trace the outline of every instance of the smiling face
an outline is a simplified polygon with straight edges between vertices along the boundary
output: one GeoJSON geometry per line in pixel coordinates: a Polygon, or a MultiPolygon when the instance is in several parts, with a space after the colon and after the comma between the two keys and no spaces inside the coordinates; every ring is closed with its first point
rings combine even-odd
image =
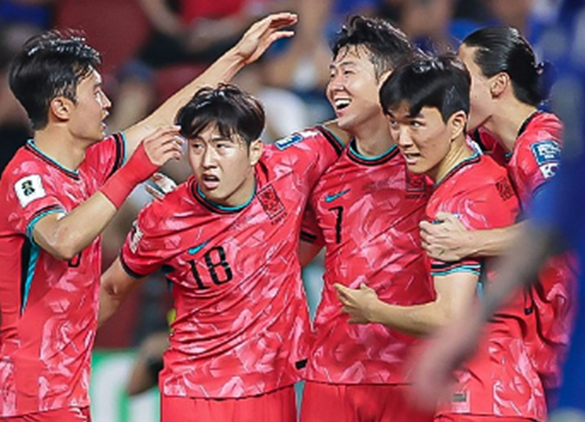
{"type": "Polygon", "coordinates": [[[383,114],[378,98],[379,81],[373,64],[370,60],[370,54],[365,46],[349,46],[341,49],[330,65],[330,79],[326,89],[327,97],[335,111],[339,127],[351,133],[355,133],[357,128],[362,125],[377,121],[383,114]]]}
{"type": "Polygon", "coordinates": [[[494,114],[494,101],[491,90],[492,79],[485,76],[478,65],[475,63],[474,58],[477,47],[468,47],[464,44],[458,49],[458,56],[465,65],[471,77],[470,98],[470,110],[468,126],[468,131],[472,131],[485,124],[494,114]]]}
{"type": "Polygon", "coordinates": [[[217,204],[230,207],[238,206],[247,202],[253,194],[254,188],[254,166],[259,160],[262,149],[262,144],[260,140],[255,140],[248,146],[242,138],[236,135],[229,137],[224,137],[213,123],[204,128],[197,136],[189,140],[189,149],[188,158],[199,187],[206,198],[217,204]]]}
{"type": "Polygon", "coordinates": [[[412,116],[407,105],[403,104],[395,110],[389,112],[389,119],[392,135],[405,159],[409,171],[418,174],[426,174],[437,182],[451,166],[447,159],[454,139],[461,134],[464,125],[465,113],[461,112],[454,113],[445,123],[438,108],[423,107],[418,114],[412,116]],[[460,123],[463,118],[463,125],[460,123]]]}
{"type": "Polygon", "coordinates": [[[102,80],[101,76],[96,70],[92,70],[89,75],[80,81],[77,86],[76,95],[76,100],[74,103],[67,99],[62,100],[71,102],[68,125],[70,131],[76,138],[94,143],[104,138],[106,129],[106,125],[104,122],[108,115],[111,106],[111,102],[102,89],[102,80]]]}

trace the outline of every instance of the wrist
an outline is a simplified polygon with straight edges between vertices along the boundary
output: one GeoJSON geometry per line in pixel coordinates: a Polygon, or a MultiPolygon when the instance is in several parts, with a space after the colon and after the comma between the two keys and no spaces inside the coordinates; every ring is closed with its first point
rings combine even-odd
{"type": "Polygon", "coordinates": [[[142,142],[126,164],[125,164],[113,174],[106,183],[101,187],[100,191],[118,210],[122,205],[127,197],[138,184],[148,179],[159,167],[152,163],[145,150],[142,142]]]}
{"type": "Polygon", "coordinates": [[[380,306],[382,303],[378,298],[368,301],[366,306],[365,313],[366,319],[371,323],[381,323],[379,315],[381,314],[380,310],[380,306]]]}

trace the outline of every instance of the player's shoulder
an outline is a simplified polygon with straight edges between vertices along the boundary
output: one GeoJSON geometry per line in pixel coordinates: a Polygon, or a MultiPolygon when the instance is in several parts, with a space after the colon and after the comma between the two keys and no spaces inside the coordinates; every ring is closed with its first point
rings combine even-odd
{"type": "Polygon", "coordinates": [[[314,143],[322,143],[322,145],[328,145],[336,150],[339,156],[343,150],[343,145],[339,138],[330,130],[324,126],[318,125],[291,134],[275,141],[273,145],[274,150],[282,152],[290,149],[294,147],[303,149],[308,148],[314,148],[314,143]]]}
{"type": "Polygon", "coordinates": [[[49,164],[42,160],[40,156],[34,154],[29,147],[23,145],[16,153],[4,169],[1,176],[0,183],[0,188],[3,192],[10,187],[22,184],[28,185],[32,182],[39,182],[46,177],[48,170],[49,164]]]}
{"type": "Polygon", "coordinates": [[[534,154],[560,154],[562,143],[562,135],[563,125],[559,118],[555,115],[551,113],[539,112],[526,124],[521,129],[515,144],[515,153],[530,152],[534,154]]]}
{"type": "Polygon", "coordinates": [[[506,169],[497,163],[494,159],[489,156],[476,153],[458,164],[450,172],[438,185],[444,188],[439,190],[448,196],[468,196],[481,191],[489,190],[494,186],[496,182],[503,178],[508,179],[507,173],[506,169]]]}

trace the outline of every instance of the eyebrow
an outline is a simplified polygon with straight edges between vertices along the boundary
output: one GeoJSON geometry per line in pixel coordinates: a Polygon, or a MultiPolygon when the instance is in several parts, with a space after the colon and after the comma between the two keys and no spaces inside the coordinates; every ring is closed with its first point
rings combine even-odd
{"type": "MultiPolygon", "coordinates": [[[[421,112],[420,112],[415,115],[411,114],[410,113],[404,116],[404,118],[411,119],[424,118],[424,117],[421,112]]],[[[397,118],[393,112],[389,110],[388,109],[387,113],[390,117],[395,118],[397,118]]]]}
{"type": "Polygon", "coordinates": [[[338,64],[333,64],[332,62],[329,66],[329,70],[339,67],[352,66],[356,66],[356,62],[355,61],[351,61],[345,60],[338,64]]]}
{"type": "Polygon", "coordinates": [[[208,141],[207,141],[203,138],[200,136],[196,136],[195,138],[191,138],[191,141],[198,141],[211,143],[224,142],[226,141],[234,143],[232,139],[228,137],[218,136],[212,138],[208,141]]]}

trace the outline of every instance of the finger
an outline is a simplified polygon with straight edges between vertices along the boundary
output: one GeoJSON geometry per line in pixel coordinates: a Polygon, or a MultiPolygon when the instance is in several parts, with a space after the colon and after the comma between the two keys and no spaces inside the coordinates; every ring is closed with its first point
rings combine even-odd
{"type": "Polygon", "coordinates": [[[348,288],[345,286],[337,283],[334,285],[337,291],[338,295],[340,295],[346,300],[348,300],[352,298],[352,293],[353,289],[348,288]]]}
{"type": "Polygon", "coordinates": [[[164,193],[167,193],[172,191],[178,186],[174,180],[160,172],[155,172],[151,178],[151,179],[156,186],[164,193]]]}
{"type": "Polygon", "coordinates": [[[298,15],[293,13],[287,12],[283,12],[274,14],[268,16],[267,19],[271,28],[278,29],[293,25],[298,22],[298,15]]]}
{"type": "Polygon", "coordinates": [[[146,185],[145,183],[145,189],[147,193],[155,199],[158,200],[162,200],[165,196],[165,194],[152,184],[148,183],[148,180],[146,185]]]}
{"type": "Polygon", "coordinates": [[[344,292],[339,290],[337,290],[336,294],[338,298],[344,305],[348,305],[351,298],[344,292]]]}
{"type": "Polygon", "coordinates": [[[423,220],[419,222],[419,228],[422,230],[428,230],[432,225],[431,223],[425,220],[423,220]]]}
{"type": "Polygon", "coordinates": [[[294,36],[295,32],[293,31],[279,31],[270,35],[268,39],[268,43],[271,44],[278,40],[285,38],[289,38],[293,36],[294,36]]]}
{"type": "Polygon", "coordinates": [[[436,215],[436,219],[440,221],[452,221],[457,220],[457,218],[454,214],[445,212],[438,212],[436,215]]]}

